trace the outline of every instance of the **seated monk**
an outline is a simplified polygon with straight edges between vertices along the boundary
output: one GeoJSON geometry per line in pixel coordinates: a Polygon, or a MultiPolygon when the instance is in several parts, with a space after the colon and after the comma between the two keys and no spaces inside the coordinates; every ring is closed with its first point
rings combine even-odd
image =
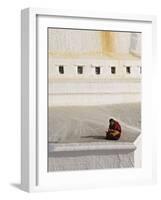
{"type": "Polygon", "coordinates": [[[106,130],[106,139],[111,140],[118,140],[120,138],[121,134],[121,127],[119,123],[113,119],[110,119],[109,122],[109,128],[107,132],[106,130]]]}

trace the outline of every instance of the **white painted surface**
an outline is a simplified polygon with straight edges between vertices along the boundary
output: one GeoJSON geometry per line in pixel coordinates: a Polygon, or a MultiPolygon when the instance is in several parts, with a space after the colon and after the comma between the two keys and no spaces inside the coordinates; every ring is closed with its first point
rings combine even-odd
{"type": "Polygon", "coordinates": [[[99,37],[99,33],[94,32],[90,31],[85,31],[75,30],[57,29],[52,29],[54,28],[50,29],[49,30],[49,51],[52,52],[66,52],[84,53],[91,51],[94,52],[100,51],[101,47],[101,40],[99,37]]]}
{"type": "Polygon", "coordinates": [[[136,59],[137,60],[131,60],[127,58],[128,59],[120,60],[119,61],[109,58],[103,57],[99,59],[91,58],[83,59],[85,58],[73,59],[66,59],[60,58],[59,59],[52,57],[54,58],[49,58],[49,80],[60,79],[65,79],[69,78],[78,79],[82,78],[86,79],[87,78],[91,79],[96,78],[101,79],[106,78],[106,80],[114,79],[116,78],[125,79],[131,77],[129,78],[140,79],[141,77],[140,70],[139,70],[141,66],[141,61],[136,59]],[[83,66],[84,71],[82,75],[77,74],[77,67],[79,66],[83,66]],[[104,69],[104,71],[101,71],[99,75],[98,76],[95,72],[95,67],[100,67],[100,69],[104,69]],[[60,74],[59,71],[59,66],[63,66],[64,68],[64,74],[60,74]],[[116,67],[116,74],[111,74],[111,66],[116,67]],[[129,66],[131,70],[131,73],[129,74],[126,73],[126,67],[129,66]]]}
{"type": "Polygon", "coordinates": [[[124,93],[126,94],[75,94],[77,95],[71,94],[62,94],[50,95],[49,98],[49,106],[62,106],[81,105],[102,105],[127,103],[135,103],[140,102],[141,98],[140,94],[128,94],[124,93]]]}
{"type": "Polygon", "coordinates": [[[48,167],[49,172],[59,171],[78,170],[106,169],[127,168],[133,168],[134,166],[134,152],[129,150],[123,150],[125,151],[117,150],[111,150],[113,151],[107,150],[92,150],[90,151],[84,151],[66,152],[68,151],[60,152],[54,152],[49,154],[49,159],[48,157],[49,165],[49,169],[48,167]]]}
{"type": "MultiPolygon", "coordinates": [[[[66,170],[77,170],[90,169],[110,168],[135,167],[135,155],[136,147],[134,143],[137,138],[141,133],[140,127],[141,125],[141,118],[140,103],[136,104],[126,104],[99,106],[77,106],[55,107],[50,107],[48,111],[48,115],[49,119],[48,124],[48,140],[49,144],[48,149],[49,154],[48,163],[48,167],[49,171],[66,170]],[[106,140],[105,132],[108,128],[109,124],[108,120],[112,117],[120,123],[122,131],[120,139],[117,141],[112,141],[106,140]]],[[[138,160],[141,159],[141,154],[137,153],[138,160]]],[[[141,142],[138,147],[141,148],[141,142]]]]}
{"type": "MultiPolygon", "coordinates": [[[[40,79],[39,79],[41,86],[39,89],[39,148],[39,152],[41,156],[39,156],[39,164],[40,168],[39,172],[40,184],[41,189],[45,185],[60,188],[62,183],[65,187],[69,188],[69,174],[67,173],[62,175],[61,173],[55,175],[54,180],[51,174],[46,173],[47,169],[46,163],[43,161],[47,159],[46,148],[47,142],[44,146],[44,141],[47,141],[47,137],[44,133],[47,129],[47,123],[46,119],[47,113],[47,98],[46,100],[47,89],[46,85],[47,79],[47,68],[43,67],[47,65],[47,57],[43,55],[46,54],[47,40],[44,39],[47,33],[47,27],[56,26],[60,26],[80,28],[82,27],[87,28],[87,27],[92,29],[93,27],[100,28],[101,26],[107,29],[116,27],[120,30],[128,30],[126,29],[141,31],[144,33],[143,41],[143,46],[146,46],[146,49],[143,49],[142,56],[143,54],[142,61],[143,66],[148,66],[144,70],[144,74],[148,74],[151,75],[150,67],[151,65],[151,44],[152,46],[151,39],[151,23],[140,23],[136,21],[131,24],[129,21],[125,23],[121,21],[115,21],[109,20],[107,24],[105,20],[92,20],[88,19],[84,21],[83,19],[78,18],[79,23],[74,23],[74,21],[70,19],[65,19],[65,24],[63,18],[53,18],[49,17],[41,18],[39,15],[39,22],[38,27],[40,31],[39,34],[39,47],[40,53],[38,57],[39,61],[40,70],[39,71],[40,79]]],[[[136,180],[136,176],[139,176],[141,180],[148,176],[150,179],[151,175],[151,157],[143,157],[145,158],[143,162],[142,168],[138,170],[134,169],[132,173],[128,170],[128,175],[123,175],[126,171],[121,171],[121,177],[127,179],[131,179],[136,180]]],[[[111,185],[114,180],[118,179],[119,173],[119,169],[109,172],[107,171],[103,172],[107,174],[106,179],[108,176],[108,181],[111,185]]],[[[78,172],[76,174],[73,178],[71,182],[76,186],[77,180],[78,179],[77,175],[81,174],[81,178],[79,177],[82,185],[84,185],[84,179],[86,175],[78,172]]],[[[144,155],[151,151],[148,144],[151,142],[147,136],[144,140],[144,155]]],[[[105,178],[105,174],[102,176],[100,172],[98,173],[95,171],[94,173],[97,178],[97,183],[104,182],[102,179],[103,177],[105,178]]],[[[147,76],[148,80],[146,78],[146,88],[149,81],[149,76],[144,75],[144,80],[147,76]]],[[[88,183],[91,183],[92,179],[92,171],[89,176],[88,183]]],[[[150,115],[144,116],[144,120],[150,120],[150,115]]],[[[143,126],[144,127],[143,131],[146,131],[147,127],[143,126]]],[[[146,98],[146,102],[150,100],[149,98],[146,98]]],[[[107,182],[105,179],[105,185],[107,186],[107,182]]],[[[148,128],[147,134],[150,132],[148,128]]],[[[71,180],[71,174],[75,174],[71,172],[70,175],[71,180]]],[[[145,94],[149,95],[149,92],[145,94]]]]}
{"type": "Polygon", "coordinates": [[[73,105],[88,105],[113,104],[139,102],[141,101],[141,87],[140,80],[136,80],[132,81],[130,79],[124,80],[102,80],[98,79],[94,80],[95,79],[83,80],[73,80],[69,79],[71,80],[62,81],[58,80],[58,81],[49,82],[49,90],[48,88],[49,96],[49,106],[73,105]]]}
{"type": "MultiPolygon", "coordinates": [[[[39,132],[40,130],[39,139],[39,152],[42,156],[39,156],[39,162],[40,166],[39,171],[39,177],[41,180],[40,188],[43,188],[45,183],[45,188],[50,185],[50,186],[55,187],[60,189],[63,182],[65,188],[70,188],[69,181],[69,174],[57,174],[54,178],[46,172],[46,164],[44,164],[44,160],[46,160],[46,151],[42,148],[47,147],[44,145],[44,141],[47,141],[44,133],[47,129],[46,128],[46,110],[47,106],[46,97],[44,94],[46,94],[46,81],[46,68],[44,67],[47,63],[46,56],[37,56],[42,61],[38,63],[40,64],[39,73],[40,82],[39,94],[38,92],[40,102],[39,103],[39,115],[40,119],[39,124],[39,132]]],[[[151,66],[151,51],[150,51],[152,44],[149,40],[151,37],[151,33],[152,29],[151,24],[145,23],[144,22],[144,26],[137,21],[135,21],[134,24],[129,23],[129,22],[125,24],[118,22],[119,27],[121,27],[125,30],[128,24],[130,25],[129,28],[143,30],[144,32],[144,42],[148,48],[143,53],[143,64],[146,64],[147,68],[147,74],[149,71],[149,66],[151,66]],[[144,59],[146,54],[148,59],[144,59]],[[135,28],[134,26],[135,23],[135,28]]],[[[144,164],[141,170],[134,170],[137,174],[132,173],[128,173],[128,176],[124,176],[127,172],[121,172],[122,176],[120,177],[126,177],[126,181],[131,180],[131,181],[136,179],[136,174],[138,175],[141,181],[145,180],[145,177],[152,181],[151,172],[151,165],[145,165],[145,163],[149,163],[151,161],[149,157],[144,160],[144,164]]],[[[99,173],[95,172],[95,177],[97,173],[97,183],[102,183],[103,179],[108,173],[108,181],[111,176],[110,183],[111,186],[111,181],[118,180],[119,170],[118,170],[113,173],[111,170],[109,174],[106,170],[103,174],[100,171],[99,173]]],[[[48,21],[51,25],[56,22],[58,25],[59,20],[54,20],[49,17],[47,21],[45,20],[48,18],[43,18],[43,22],[46,22],[41,27],[41,31],[42,36],[46,35],[46,26],[48,21]]],[[[40,40],[41,45],[45,48],[40,48],[40,54],[44,55],[44,51],[46,52],[46,40],[40,40]]],[[[78,173],[76,174],[82,174],[79,179],[79,184],[84,185],[84,173],[78,173]]],[[[151,149],[147,148],[148,140],[144,145],[144,153],[148,153],[151,149]]],[[[85,25],[81,20],[77,20],[81,23],[75,23],[76,28],[81,25],[85,26],[85,25]]],[[[71,182],[74,183],[74,186],[78,187],[78,185],[76,186],[77,181],[76,180],[76,176],[74,176],[71,182]]],[[[92,179],[90,178],[86,180],[86,184],[90,184],[92,179]]],[[[99,23],[96,23],[97,29],[101,25],[100,20],[99,23]]],[[[87,173],[89,177],[93,176],[91,171],[91,173],[87,173]]],[[[69,24],[73,24],[73,20],[69,20],[69,24]]],[[[108,24],[110,26],[114,26],[113,22],[108,24]]],[[[61,20],[61,25],[63,25],[65,21],[61,20]]],[[[93,27],[90,25],[94,24],[89,23],[88,26],[93,27]]],[[[104,180],[106,185],[107,187],[107,181],[104,180]]],[[[102,25],[105,25],[102,19],[102,25]]],[[[35,151],[34,146],[33,147],[32,151],[35,151]]],[[[32,188],[33,190],[36,189],[36,190],[39,188],[32,188]]],[[[37,10],[33,9],[32,11],[34,12],[37,10]]],[[[72,176],[70,173],[70,180],[72,176]]],[[[67,25],[65,22],[65,26],[67,25]]],[[[86,25],[87,28],[87,23],[86,25]]],[[[148,121],[149,117],[147,120],[148,121]]]]}
{"type": "Polygon", "coordinates": [[[129,142],[119,142],[119,141],[114,143],[114,142],[107,141],[105,142],[91,142],[90,144],[88,143],[73,143],[59,144],[49,143],[49,151],[50,153],[55,152],[60,152],[71,151],[69,152],[78,151],[94,150],[98,151],[101,150],[135,150],[136,148],[134,144],[129,142]]]}
{"type": "MultiPolygon", "coordinates": [[[[46,193],[28,194],[19,190],[20,178],[20,126],[20,86],[20,52],[19,48],[20,44],[20,9],[21,9],[27,6],[49,7],[53,8],[72,9],[88,9],[106,13],[109,11],[119,13],[119,12],[132,14],[130,13],[155,14],[158,18],[157,36],[161,35],[161,23],[160,0],[152,1],[154,0],[145,1],[147,0],[136,0],[133,3],[128,0],[118,1],[112,0],[114,1],[101,0],[96,0],[92,2],[92,8],[91,5],[91,1],[81,0],[76,1],[72,0],[67,1],[63,0],[55,1],[48,0],[44,1],[35,0],[35,1],[20,0],[10,1],[7,0],[2,2],[1,10],[0,14],[1,18],[6,20],[1,20],[1,27],[3,27],[1,33],[1,54],[2,52],[1,62],[2,66],[8,66],[1,68],[1,76],[0,83],[1,91],[11,91],[15,94],[12,97],[12,103],[10,103],[11,97],[11,93],[6,92],[4,97],[1,97],[1,113],[0,117],[2,122],[1,125],[1,131],[7,134],[1,134],[1,141],[8,141],[7,142],[10,148],[6,148],[6,142],[1,142],[0,149],[2,160],[5,160],[5,164],[0,164],[0,171],[1,177],[0,181],[1,191],[1,197],[7,199],[15,199],[20,200],[24,199],[33,200],[44,200],[44,198],[51,200],[54,198],[62,200],[67,199],[73,200],[77,197],[78,200],[87,199],[91,199],[95,200],[100,199],[104,199],[108,196],[109,199],[117,200],[120,199],[128,200],[130,195],[130,200],[145,199],[149,200],[154,199],[160,199],[161,177],[160,170],[158,170],[158,184],[153,186],[150,185],[138,186],[133,185],[132,187],[128,187],[120,186],[120,182],[118,182],[118,186],[112,186],[106,187],[90,189],[75,190],[46,193]],[[8,44],[12,44],[17,49],[10,54],[10,59],[8,59],[8,45],[6,45],[6,39],[8,44]],[[6,108],[10,111],[10,125],[8,125],[9,117],[6,108]],[[5,73],[10,81],[6,81],[6,76],[4,76],[5,73]],[[8,136],[10,136],[10,140],[8,140],[8,136]],[[12,31],[12,38],[11,35],[11,29],[12,31]],[[7,10],[8,14],[5,14],[7,10]],[[4,149],[6,150],[4,155],[4,149]]],[[[158,58],[158,67],[153,65],[153,69],[151,82],[153,85],[153,92],[151,104],[153,108],[152,116],[155,116],[155,122],[160,123],[160,116],[161,110],[160,106],[161,98],[161,93],[158,93],[158,89],[157,85],[161,85],[161,81],[160,77],[161,71],[161,62],[158,58]]],[[[161,169],[161,161],[160,157],[161,153],[161,148],[158,148],[158,169],[161,169]]],[[[156,135],[159,142],[161,139],[161,133],[156,135]]],[[[158,37],[158,43],[161,44],[161,37],[158,37]]],[[[161,52],[161,48],[159,44],[158,47],[158,52],[161,52]]],[[[154,127],[154,132],[158,132],[157,127],[154,127]]],[[[86,179],[89,177],[86,173],[86,179]]]]}
{"type": "Polygon", "coordinates": [[[136,168],[141,167],[142,163],[142,135],[138,137],[134,143],[136,147],[136,149],[134,155],[135,167],[138,167],[136,168]]]}
{"type": "Polygon", "coordinates": [[[49,172],[57,171],[70,170],[89,170],[94,169],[125,168],[130,168],[135,166],[135,162],[134,157],[136,146],[132,143],[128,143],[118,142],[114,143],[109,141],[105,142],[80,143],[68,144],[54,144],[50,143],[49,145],[48,164],[48,168],[49,172]]]}
{"type": "MultiPolygon", "coordinates": [[[[62,29],[58,27],[54,28],[54,27],[50,28],[49,29],[49,52],[52,53],[56,52],[61,53],[80,54],[82,55],[86,53],[103,53],[102,50],[102,44],[101,31],[99,30],[95,31],[95,28],[93,31],[89,30],[81,29],[83,30],[73,29],[62,29]]],[[[136,55],[140,56],[141,54],[141,34],[139,33],[130,33],[130,31],[128,32],[114,32],[113,34],[114,40],[112,41],[113,45],[113,49],[112,51],[116,54],[128,54],[132,52],[136,53],[136,55]]],[[[111,42],[109,39],[108,43],[111,42]]],[[[111,30],[106,30],[109,31],[113,31],[111,30]]]]}

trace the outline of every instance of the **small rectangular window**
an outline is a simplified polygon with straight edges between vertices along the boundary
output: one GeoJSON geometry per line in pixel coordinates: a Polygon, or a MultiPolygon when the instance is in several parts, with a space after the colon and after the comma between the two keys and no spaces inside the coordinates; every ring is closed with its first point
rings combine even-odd
{"type": "Polygon", "coordinates": [[[100,73],[100,67],[95,67],[95,72],[98,76],[100,73]]]}
{"type": "Polygon", "coordinates": [[[130,66],[127,66],[126,69],[126,73],[129,74],[131,73],[131,69],[130,66]]]}
{"type": "Polygon", "coordinates": [[[64,74],[64,67],[65,66],[61,65],[59,67],[59,74],[64,74]]]}
{"type": "Polygon", "coordinates": [[[140,74],[142,74],[142,67],[140,65],[140,74]]]}
{"type": "Polygon", "coordinates": [[[78,66],[77,69],[77,73],[79,74],[83,74],[83,66],[78,66]]]}
{"type": "Polygon", "coordinates": [[[111,74],[115,74],[116,72],[116,68],[117,67],[113,66],[111,68],[111,74]]]}

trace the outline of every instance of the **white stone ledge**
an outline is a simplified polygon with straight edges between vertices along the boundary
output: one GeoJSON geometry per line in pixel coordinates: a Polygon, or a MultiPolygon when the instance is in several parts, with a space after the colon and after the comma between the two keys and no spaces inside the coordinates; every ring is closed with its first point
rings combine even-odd
{"type": "Polygon", "coordinates": [[[81,151],[98,150],[128,150],[133,151],[137,148],[136,147],[133,143],[125,142],[112,141],[109,141],[105,142],[99,142],[81,143],[69,143],[71,144],[65,143],[61,144],[49,143],[49,153],[56,152],[74,151],[81,151]]]}
{"type": "Polygon", "coordinates": [[[140,83],[141,81],[141,77],[130,76],[122,78],[118,77],[117,77],[114,75],[108,76],[110,77],[105,76],[101,76],[101,77],[97,75],[90,77],[92,78],[88,77],[80,77],[80,75],[78,75],[75,77],[67,77],[62,75],[61,77],[60,75],[56,77],[49,77],[49,83],[70,83],[74,82],[75,84],[75,82],[80,83],[95,83],[97,81],[99,83],[112,83],[112,82],[114,83],[119,81],[119,83],[128,83],[126,82],[135,83],[140,83]]]}

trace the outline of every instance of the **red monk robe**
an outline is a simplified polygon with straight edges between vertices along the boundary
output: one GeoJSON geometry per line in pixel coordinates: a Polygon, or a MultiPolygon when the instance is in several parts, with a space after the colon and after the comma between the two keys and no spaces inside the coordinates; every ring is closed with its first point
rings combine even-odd
{"type": "Polygon", "coordinates": [[[108,131],[106,133],[106,139],[111,140],[118,140],[120,138],[121,134],[121,127],[119,123],[120,122],[115,121],[114,119],[110,119],[109,121],[110,123],[108,131]]]}

